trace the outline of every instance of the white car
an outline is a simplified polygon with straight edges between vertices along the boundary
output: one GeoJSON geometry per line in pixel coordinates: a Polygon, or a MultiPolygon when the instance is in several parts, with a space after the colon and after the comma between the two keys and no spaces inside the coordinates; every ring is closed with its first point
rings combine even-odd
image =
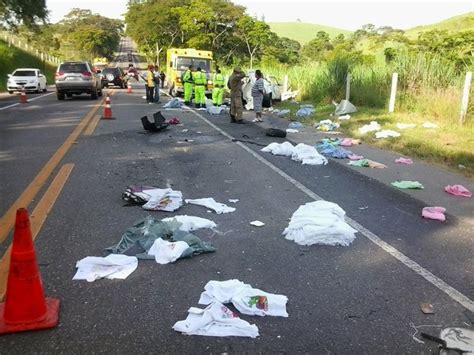
{"type": "Polygon", "coordinates": [[[12,74],[8,74],[7,89],[10,94],[13,94],[14,91],[21,91],[24,86],[25,91],[43,92],[47,92],[47,81],[45,75],[39,69],[33,68],[20,68],[15,70],[12,74]]]}

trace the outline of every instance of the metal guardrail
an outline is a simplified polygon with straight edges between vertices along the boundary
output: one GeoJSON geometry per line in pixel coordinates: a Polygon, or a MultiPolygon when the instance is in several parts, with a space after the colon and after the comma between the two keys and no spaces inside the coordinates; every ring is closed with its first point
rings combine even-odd
{"type": "Polygon", "coordinates": [[[20,38],[8,32],[4,31],[0,31],[0,34],[3,39],[10,44],[18,48],[23,49],[30,53],[30,54],[34,55],[44,61],[54,64],[59,64],[62,60],[47,53],[42,52],[33,46],[27,43],[26,40],[20,38]]]}

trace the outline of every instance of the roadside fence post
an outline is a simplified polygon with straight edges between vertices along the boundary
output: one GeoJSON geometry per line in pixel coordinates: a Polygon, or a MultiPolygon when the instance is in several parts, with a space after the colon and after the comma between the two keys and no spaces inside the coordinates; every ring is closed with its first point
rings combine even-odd
{"type": "Polygon", "coordinates": [[[350,98],[350,92],[351,78],[351,74],[349,73],[347,73],[346,82],[346,94],[345,98],[348,102],[350,98]]]}
{"type": "Polygon", "coordinates": [[[288,90],[288,75],[285,75],[284,77],[283,88],[283,92],[287,92],[288,90]]]}
{"type": "Polygon", "coordinates": [[[460,120],[459,122],[462,126],[464,122],[466,117],[468,108],[470,91],[471,84],[472,78],[472,72],[467,72],[466,75],[464,85],[463,95],[462,97],[461,108],[460,120]]]}
{"type": "Polygon", "coordinates": [[[394,113],[396,95],[398,79],[398,73],[393,73],[392,77],[391,90],[389,105],[389,113],[394,113]]]}

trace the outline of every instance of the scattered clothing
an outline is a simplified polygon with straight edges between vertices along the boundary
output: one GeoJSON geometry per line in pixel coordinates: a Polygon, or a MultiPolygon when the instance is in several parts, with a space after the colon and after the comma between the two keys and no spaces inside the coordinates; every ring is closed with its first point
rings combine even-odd
{"type": "Polygon", "coordinates": [[[288,129],[300,129],[304,127],[304,125],[300,122],[294,121],[296,122],[292,122],[288,125],[288,129]]]}
{"type": "Polygon", "coordinates": [[[352,152],[341,147],[334,146],[329,144],[330,145],[323,145],[325,146],[321,149],[317,147],[319,147],[319,145],[316,147],[321,154],[327,157],[330,157],[338,159],[346,159],[353,154],[352,152]]]}
{"type": "Polygon", "coordinates": [[[163,108],[167,109],[172,108],[182,108],[184,104],[177,98],[173,98],[173,99],[169,101],[164,105],[163,104],[163,108]]]}
{"type": "Polygon", "coordinates": [[[474,330],[470,329],[462,328],[446,328],[441,330],[439,338],[445,341],[447,349],[456,349],[458,353],[463,353],[470,354],[474,353],[474,330]]]}
{"type": "MultiPolygon", "coordinates": [[[[268,128],[266,131],[266,136],[281,138],[285,138],[287,133],[285,132],[287,131],[276,128],[268,128]]],[[[263,122],[260,120],[255,118],[254,123],[257,119],[257,122],[263,122]]]]}
{"type": "Polygon", "coordinates": [[[276,143],[274,142],[265,147],[261,149],[261,151],[266,152],[272,153],[274,155],[290,156],[294,153],[295,149],[295,148],[292,144],[288,142],[280,143],[276,143]]]}
{"type": "Polygon", "coordinates": [[[362,134],[366,134],[366,133],[375,131],[379,131],[381,128],[380,124],[379,124],[375,121],[371,121],[370,124],[367,124],[359,128],[359,132],[362,134]]]}
{"type": "Polygon", "coordinates": [[[430,129],[434,129],[438,128],[438,125],[430,122],[426,122],[421,126],[424,128],[430,129]]]}
{"type": "Polygon", "coordinates": [[[300,162],[304,165],[326,165],[328,162],[327,158],[323,156],[317,152],[316,148],[303,143],[300,143],[294,147],[294,151],[291,157],[292,160],[300,162]]]}
{"type": "Polygon", "coordinates": [[[344,138],[340,143],[341,146],[350,146],[360,144],[360,139],[344,138]]]}
{"type": "Polygon", "coordinates": [[[448,185],[444,187],[445,191],[453,195],[458,196],[465,197],[469,198],[472,197],[472,194],[468,189],[461,185],[448,185]]]}
{"type": "Polygon", "coordinates": [[[340,116],[343,115],[357,112],[357,111],[356,107],[349,101],[344,99],[338,104],[335,102],[332,103],[336,106],[335,113],[336,116],[340,116]]]}
{"type": "Polygon", "coordinates": [[[182,195],[181,191],[173,190],[170,188],[165,189],[158,189],[148,190],[147,193],[150,197],[148,201],[142,207],[147,210],[172,212],[176,210],[182,206],[183,202],[182,195]]]}
{"type": "Polygon", "coordinates": [[[301,106],[301,108],[296,112],[296,116],[301,118],[308,117],[314,114],[315,112],[314,108],[310,107],[305,107],[301,106]]]}
{"type": "Polygon", "coordinates": [[[297,133],[300,131],[296,129],[288,129],[290,128],[286,129],[286,132],[289,133],[297,133]]]}
{"type": "Polygon", "coordinates": [[[211,106],[206,108],[207,112],[212,115],[218,115],[222,113],[223,112],[225,112],[225,108],[221,106],[211,106]]]}
{"type": "Polygon", "coordinates": [[[168,122],[168,124],[173,125],[175,125],[180,124],[180,120],[178,118],[174,117],[175,118],[171,118],[168,122]]]}
{"type": "Polygon", "coordinates": [[[72,280],[87,280],[88,282],[92,282],[98,279],[104,278],[111,279],[126,279],[129,275],[135,271],[138,265],[138,261],[135,256],[117,255],[112,254],[105,257],[87,257],[80,260],[76,264],[77,271],[72,280]]]}
{"type": "Polygon", "coordinates": [[[157,238],[154,242],[150,249],[148,251],[148,255],[154,256],[156,262],[160,264],[166,264],[174,262],[181,257],[183,253],[185,253],[189,246],[186,242],[182,241],[172,242],[165,241],[161,238],[157,238]]]}
{"type": "Polygon", "coordinates": [[[348,246],[355,238],[355,234],[357,231],[345,222],[345,211],[336,204],[326,201],[316,201],[308,203],[299,207],[292,216],[288,227],[284,230],[283,234],[287,240],[292,240],[301,245],[311,245],[315,244],[322,245],[329,245],[333,246],[337,245],[348,246]]]}
{"type": "Polygon", "coordinates": [[[315,127],[316,129],[322,131],[328,132],[329,131],[333,131],[340,127],[340,123],[336,123],[329,119],[328,119],[320,121],[317,125],[316,123],[315,127]]]}
{"type": "Polygon", "coordinates": [[[173,220],[181,224],[178,229],[182,231],[189,232],[194,231],[200,229],[213,229],[217,227],[216,223],[208,219],[193,216],[181,215],[176,216],[162,219],[163,222],[172,222],[173,220]]]}
{"type": "Polygon", "coordinates": [[[238,315],[219,302],[214,302],[204,309],[193,307],[189,308],[186,320],[176,322],[173,326],[173,330],[189,335],[214,336],[236,336],[256,338],[259,334],[257,326],[239,318],[238,315]]]}
{"type": "Polygon", "coordinates": [[[422,210],[422,216],[425,218],[436,220],[445,221],[446,219],[445,215],[446,209],[442,207],[424,207],[422,210]]]}
{"type": "Polygon", "coordinates": [[[401,189],[423,189],[424,187],[420,182],[416,181],[408,181],[402,180],[404,181],[396,181],[391,183],[391,185],[401,189]]]}
{"type": "Polygon", "coordinates": [[[234,207],[230,207],[225,204],[216,202],[213,198],[202,198],[200,199],[186,199],[185,201],[186,203],[198,205],[206,207],[213,210],[218,214],[233,212],[236,210],[234,207]]]}
{"type": "Polygon", "coordinates": [[[272,294],[261,290],[252,288],[251,285],[242,282],[236,279],[222,281],[209,281],[204,288],[205,291],[200,295],[199,304],[207,305],[214,302],[225,303],[232,303],[236,308],[240,312],[248,315],[289,317],[286,309],[287,297],[283,295],[272,294]]]}
{"type": "Polygon", "coordinates": [[[383,164],[367,159],[359,159],[357,160],[352,160],[347,164],[349,165],[359,167],[380,168],[378,169],[386,168],[387,166],[383,164]]]}
{"type": "Polygon", "coordinates": [[[412,159],[402,157],[395,159],[395,163],[409,165],[413,164],[413,163],[412,159]]]}
{"type": "Polygon", "coordinates": [[[360,160],[365,158],[362,156],[358,156],[360,155],[352,154],[354,155],[350,155],[348,158],[351,160],[360,160]]]}
{"type": "Polygon", "coordinates": [[[256,220],[251,222],[250,221],[250,225],[256,226],[257,227],[261,227],[265,225],[266,224],[260,221],[256,220]]]}
{"type": "Polygon", "coordinates": [[[337,118],[340,120],[348,120],[352,117],[348,114],[340,116],[337,118]]]}
{"type": "Polygon", "coordinates": [[[280,117],[284,117],[289,114],[290,114],[291,111],[289,109],[286,109],[282,110],[274,110],[274,113],[278,115],[280,117]],[[278,112],[275,112],[276,111],[278,112]]]}
{"type": "Polygon", "coordinates": [[[185,231],[180,230],[181,225],[177,220],[165,221],[160,221],[148,216],[127,229],[120,240],[116,245],[106,248],[105,250],[114,254],[118,254],[133,253],[138,259],[155,259],[155,255],[147,254],[157,238],[170,242],[175,242],[182,241],[188,244],[188,248],[179,256],[182,258],[215,251],[215,247],[210,243],[202,241],[196,236],[185,231]]]}
{"type": "Polygon", "coordinates": [[[400,137],[401,134],[398,132],[391,130],[381,130],[383,131],[376,132],[375,136],[377,139],[393,137],[400,137]]]}
{"type": "Polygon", "coordinates": [[[227,200],[231,203],[235,203],[239,202],[239,199],[229,199],[227,200]]]}
{"type": "Polygon", "coordinates": [[[416,124],[399,123],[397,123],[396,126],[399,129],[404,129],[415,128],[416,126],[416,124]]]}

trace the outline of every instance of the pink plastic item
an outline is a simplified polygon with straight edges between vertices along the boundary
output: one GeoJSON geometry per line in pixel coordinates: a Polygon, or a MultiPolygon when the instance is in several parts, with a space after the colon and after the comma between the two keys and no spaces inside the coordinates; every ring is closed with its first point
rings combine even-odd
{"type": "Polygon", "coordinates": [[[446,219],[445,215],[444,214],[446,211],[446,209],[442,207],[424,207],[422,211],[422,216],[425,218],[436,220],[445,221],[446,219]]]}
{"type": "Polygon", "coordinates": [[[359,156],[354,154],[352,156],[351,154],[348,158],[351,160],[359,160],[364,158],[363,156],[359,156]]]}
{"type": "Polygon", "coordinates": [[[413,164],[413,161],[411,159],[407,158],[399,157],[401,158],[396,159],[395,161],[396,163],[409,165],[413,164]]]}
{"type": "Polygon", "coordinates": [[[342,146],[352,146],[353,142],[352,144],[352,139],[350,138],[344,138],[342,142],[339,144],[342,146]]]}
{"type": "Polygon", "coordinates": [[[472,197],[472,193],[462,185],[449,185],[445,186],[445,191],[451,194],[456,196],[467,197],[469,198],[472,197]]]}

